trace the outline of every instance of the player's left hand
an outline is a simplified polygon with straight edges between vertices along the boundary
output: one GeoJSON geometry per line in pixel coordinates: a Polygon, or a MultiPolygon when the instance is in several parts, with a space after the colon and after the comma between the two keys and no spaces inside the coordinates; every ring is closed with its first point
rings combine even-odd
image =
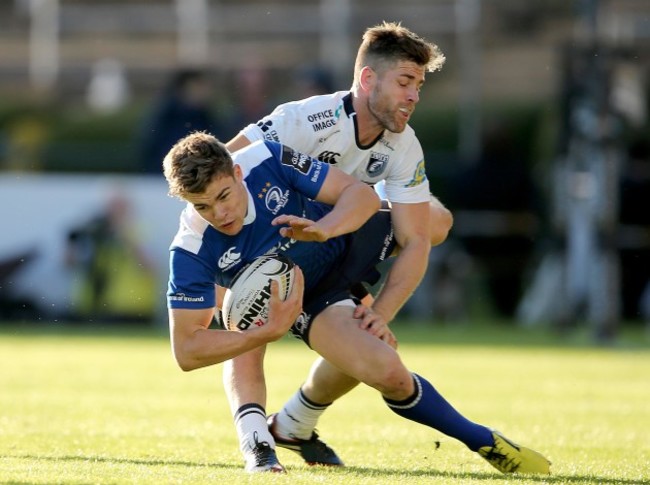
{"type": "Polygon", "coordinates": [[[355,308],[353,317],[360,320],[359,327],[363,329],[385,342],[392,347],[396,349],[397,347],[397,340],[395,336],[389,328],[388,323],[381,315],[364,305],[360,304],[355,308]]]}
{"type": "Polygon", "coordinates": [[[281,227],[279,231],[282,236],[294,239],[299,241],[316,242],[323,242],[328,240],[329,236],[316,222],[309,219],[291,215],[282,215],[277,217],[272,221],[272,225],[285,225],[289,227],[281,227]]]}
{"type": "Polygon", "coordinates": [[[271,297],[269,301],[269,311],[267,324],[255,329],[261,329],[265,331],[269,334],[268,341],[277,340],[287,333],[296,320],[302,312],[302,306],[304,290],[304,276],[300,268],[301,267],[295,266],[295,280],[291,291],[283,301],[279,294],[279,285],[277,280],[271,280],[271,297]]]}

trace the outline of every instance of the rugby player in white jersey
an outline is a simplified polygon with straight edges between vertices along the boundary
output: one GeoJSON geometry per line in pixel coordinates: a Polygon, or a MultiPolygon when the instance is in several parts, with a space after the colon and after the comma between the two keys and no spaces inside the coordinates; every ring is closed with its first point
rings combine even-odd
{"type": "MultiPolygon", "coordinates": [[[[385,23],[366,30],[358,51],[351,90],[316,96],[278,106],[271,114],[245,128],[225,145],[233,152],[257,140],[277,141],[333,165],[370,185],[383,181],[385,194],[391,205],[394,230],[405,243],[388,273],[384,284],[374,300],[369,295],[357,309],[360,326],[395,347],[395,338],[388,325],[419,284],[426,270],[430,247],[444,242],[452,224],[452,215],[430,192],[421,145],[408,122],[419,100],[419,92],[425,80],[425,73],[439,70],[446,60],[438,48],[399,24],[385,23]]],[[[356,386],[357,381],[345,375],[322,359],[318,359],[306,381],[280,412],[270,418],[277,444],[298,452],[309,463],[340,465],[342,461],[313,432],[318,419],[327,406],[356,386]]],[[[248,402],[263,402],[265,397],[258,394],[263,376],[262,362],[263,348],[238,357],[224,366],[224,384],[234,413],[248,402]]]]}
{"type": "MultiPolygon", "coordinates": [[[[387,407],[397,415],[454,437],[503,473],[550,473],[548,460],[535,451],[513,444],[499,433],[464,417],[436,390],[429,380],[406,369],[396,350],[358,326],[350,288],[356,282],[376,283],[376,266],[404,243],[393,229],[389,209],[377,211],[381,201],[367,185],[337,169],[274,141],[258,141],[232,155],[215,137],[204,133],[194,133],[179,141],[164,159],[164,170],[170,193],[188,202],[170,249],[170,274],[167,292],[171,341],[174,356],[181,369],[189,371],[220,363],[280,338],[291,326],[291,332],[352,379],[360,380],[378,391],[387,407]],[[272,285],[267,324],[244,331],[210,328],[215,311],[215,283],[228,288],[241,268],[262,254],[278,253],[298,264],[295,286],[284,302],[279,299],[278,285],[272,285]]],[[[275,453],[276,440],[267,425],[264,404],[252,401],[237,410],[235,419],[248,472],[285,472],[275,453]]],[[[265,396],[265,382],[261,377],[259,395],[265,396]]],[[[326,446],[315,438],[308,443],[326,446]]]]}

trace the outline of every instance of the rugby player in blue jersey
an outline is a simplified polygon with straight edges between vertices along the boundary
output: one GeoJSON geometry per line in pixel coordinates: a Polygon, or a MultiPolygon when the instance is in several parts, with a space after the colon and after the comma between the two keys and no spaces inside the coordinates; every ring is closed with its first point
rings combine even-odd
{"type": "MultiPolygon", "coordinates": [[[[401,416],[457,438],[503,472],[549,473],[549,462],[538,453],[511,443],[498,433],[463,417],[422,377],[407,370],[394,347],[360,327],[350,287],[355,282],[374,283],[378,277],[375,266],[405,242],[393,231],[390,210],[377,210],[381,204],[376,194],[365,184],[331,166],[275,142],[258,141],[232,155],[214,136],[197,132],[179,141],[164,159],[164,171],[170,194],[188,202],[181,216],[179,230],[171,245],[168,303],[172,349],[179,367],[188,371],[223,362],[278,339],[288,329],[349,378],[377,389],[390,409],[401,416]],[[300,267],[305,279],[297,278],[295,288],[285,302],[279,301],[277,286],[273,286],[268,325],[241,332],[210,328],[217,307],[215,285],[227,288],[238,270],[260,255],[276,252],[286,255],[300,267]],[[272,191],[278,197],[266,197],[272,191]]],[[[247,471],[284,471],[275,454],[275,440],[268,427],[263,402],[249,402],[236,411],[236,422],[247,471]]],[[[256,384],[265,397],[264,379],[256,384]]]]}
{"type": "MultiPolygon", "coordinates": [[[[440,69],[446,60],[439,49],[399,24],[385,23],[366,30],[357,55],[352,89],[282,104],[258,122],[246,127],[225,145],[232,153],[256,140],[277,141],[333,165],[370,185],[384,183],[384,196],[391,204],[394,229],[402,241],[402,249],[395,259],[376,298],[366,295],[356,313],[362,328],[393,346],[397,342],[388,325],[418,285],[426,270],[430,247],[444,242],[452,224],[452,214],[430,193],[421,145],[408,121],[416,106],[426,73],[440,69]]],[[[335,465],[342,464],[336,453],[322,442],[314,432],[318,419],[331,403],[359,384],[321,358],[313,366],[307,379],[280,411],[269,418],[278,445],[297,451],[309,463],[335,465]]],[[[264,378],[260,348],[224,364],[224,386],[234,413],[248,402],[263,401],[257,383],[264,378]]],[[[365,287],[358,284],[354,287],[356,296],[362,297],[365,287]]]]}

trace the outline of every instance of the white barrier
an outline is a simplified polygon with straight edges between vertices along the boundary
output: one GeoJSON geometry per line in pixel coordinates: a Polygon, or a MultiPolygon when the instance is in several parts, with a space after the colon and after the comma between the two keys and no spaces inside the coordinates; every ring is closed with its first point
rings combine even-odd
{"type": "Polygon", "coordinates": [[[133,222],[140,245],[154,263],[161,307],[164,311],[166,282],[168,273],[168,247],[178,227],[178,216],[184,204],[167,196],[167,184],[162,176],[64,175],[18,173],[3,173],[0,177],[0,262],[33,249],[37,253],[36,257],[17,270],[0,290],[6,295],[26,297],[35,302],[46,319],[66,314],[70,304],[71,276],[64,259],[68,231],[100,213],[115,194],[119,193],[130,203],[133,222]]]}

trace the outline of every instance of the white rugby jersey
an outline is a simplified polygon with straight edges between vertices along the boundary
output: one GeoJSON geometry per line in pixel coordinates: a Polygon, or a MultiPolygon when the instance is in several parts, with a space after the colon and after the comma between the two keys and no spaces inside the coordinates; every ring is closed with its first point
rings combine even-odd
{"type": "Polygon", "coordinates": [[[251,141],[266,140],[279,142],[296,150],[333,165],[360,180],[372,185],[385,179],[385,195],[391,202],[406,203],[429,202],[430,190],[425,170],[423,151],[413,129],[409,126],[401,133],[394,133],[387,130],[373,144],[366,146],[360,145],[357,138],[357,120],[352,101],[352,95],[348,90],[317,96],[280,105],[270,114],[259,121],[244,128],[241,133],[251,141]]]}

